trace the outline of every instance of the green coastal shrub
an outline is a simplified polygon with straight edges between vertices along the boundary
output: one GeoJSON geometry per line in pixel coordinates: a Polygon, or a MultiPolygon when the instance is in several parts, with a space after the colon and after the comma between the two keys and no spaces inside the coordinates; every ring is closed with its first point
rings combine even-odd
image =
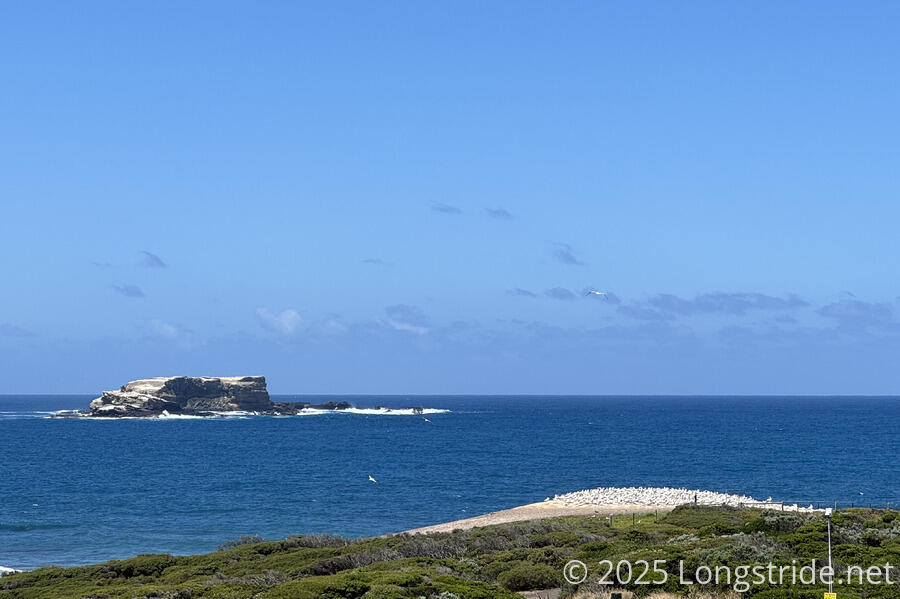
{"type": "Polygon", "coordinates": [[[505,588],[515,591],[542,589],[559,586],[561,570],[542,564],[533,565],[529,564],[521,564],[500,573],[497,578],[498,583],[505,588]]]}
{"type": "Polygon", "coordinates": [[[740,526],[732,524],[718,523],[719,522],[713,524],[701,527],[699,530],[699,537],[704,538],[735,534],[741,530],[740,526]]]}
{"type": "MultiPolygon", "coordinates": [[[[771,562],[780,565],[826,559],[826,523],[821,514],[797,514],[747,509],[687,506],[664,515],[622,518],[611,525],[602,517],[575,516],[426,535],[401,535],[367,539],[345,539],[323,535],[303,535],[272,542],[248,536],[215,553],[192,556],[148,555],[77,568],[47,568],[0,577],[0,599],[380,599],[521,599],[515,591],[562,588],[564,598],[593,589],[601,598],[605,588],[564,584],[561,568],[569,559],[581,559],[596,575],[600,560],[664,560],[670,576],[665,587],[624,585],[639,598],[661,590],[682,596],[686,591],[677,582],[677,564],[683,560],[688,574],[701,565],[737,566],[771,562]]],[[[835,563],[840,567],[900,564],[900,519],[885,516],[894,512],[871,510],[842,510],[834,514],[832,530],[835,563]]],[[[821,599],[822,589],[801,587],[759,588],[746,592],[741,599],[821,599]]],[[[896,599],[897,586],[840,587],[839,599],[896,599]]],[[[735,599],[724,585],[703,597],[735,599]]]]}
{"type": "Polygon", "coordinates": [[[339,536],[334,536],[326,534],[310,534],[306,535],[293,535],[288,537],[281,541],[281,549],[304,548],[312,548],[341,547],[350,544],[352,541],[339,536]]]}
{"type": "Polygon", "coordinates": [[[163,573],[166,569],[177,564],[177,558],[170,555],[159,555],[147,554],[124,560],[109,562],[101,567],[100,572],[106,574],[117,577],[131,578],[136,577],[149,577],[158,576],[163,573]]]}
{"type": "Polygon", "coordinates": [[[768,589],[752,594],[752,599],[822,599],[822,591],[818,590],[808,590],[792,588],[780,588],[776,589],[768,589]]]}
{"type": "Polygon", "coordinates": [[[243,535],[244,536],[224,542],[218,546],[218,550],[222,551],[243,545],[259,543],[266,541],[260,535],[243,535]]]}

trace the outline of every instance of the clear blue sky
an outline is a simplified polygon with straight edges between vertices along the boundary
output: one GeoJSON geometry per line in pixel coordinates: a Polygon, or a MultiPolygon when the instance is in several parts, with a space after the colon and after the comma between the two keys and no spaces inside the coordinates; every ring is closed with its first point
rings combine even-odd
{"type": "Polygon", "coordinates": [[[7,3],[0,26],[0,290],[0,393],[96,392],[138,377],[171,374],[266,374],[275,393],[900,393],[898,302],[898,203],[900,9],[896,3],[575,2],[413,2],[217,3],[77,2],[7,3]],[[587,286],[610,291],[609,302],[585,298],[587,286]]]}

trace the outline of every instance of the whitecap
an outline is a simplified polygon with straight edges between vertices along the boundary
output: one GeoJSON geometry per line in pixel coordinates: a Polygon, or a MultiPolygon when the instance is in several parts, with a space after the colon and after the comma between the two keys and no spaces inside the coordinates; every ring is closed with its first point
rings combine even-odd
{"type": "Polygon", "coordinates": [[[253,411],[245,411],[235,410],[233,411],[210,411],[210,415],[211,414],[217,417],[239,417],[256,416],[261,415],[257,412],[253,411]]]}
{"type": "Polygon", "coordinates": [[[304,416],[327,414],[345,414],[368,415],[407,416],[416,416],[436,414],[449,413],[451,410],[431,408],[422,409],[412,408],[402,408],[396,409],[380,407],[381,408],[349,408],[343,409],[325,410],[313,408],[305,408],[297,412],[297,415],[304,416]]]}
{"type": "Polygon", "coordinates": [[[308,408],[304,408],[295,413],[299,416],[309,416],[327,414],[337,412],[334,410],[323,410],[308,408]]]}
{"type": "Polygon", "coordinates": [[[409,408],[395,409],[381,407],[379,408],[350,408],[343,410],[339,410],[342,412],[366,415],[414,415],[449,413],[449,410],[432,408],[424,409],[409,408]]]}
{"type": "Polygon", "coordinates": [[[290,414],[270,414],[251,411],[210,411],[203,414],[174,414],[164,411],[160,414],[155,416],[95,416],[70,410],[64,410],[42,413],[0,412],[0,419],[8,418],[65,416],[98,421],[137,420],[172,420],[228,418],[235,419],[248,419],[254,417],[273,417],[308,416],[331,414],[342,414],[400,416],[417,416],[450,413],[449,409],[429,408],[393,408],[380,407],[372,408],[321,409],[315,408],[305,408],[290,414]]]}
{"type": "Polygon", "coordinates": [[[162,419],[201,419],[205,417],[200,415],[176,414],[171,414],[165,410],[155,418],[162,419]]]}

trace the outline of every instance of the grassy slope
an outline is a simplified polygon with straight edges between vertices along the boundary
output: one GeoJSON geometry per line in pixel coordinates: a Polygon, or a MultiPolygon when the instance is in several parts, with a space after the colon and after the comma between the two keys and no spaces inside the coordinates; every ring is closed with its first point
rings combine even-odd
{"type": "MultiPolygon", "coordinates": [[[[826,558],[825,521],[819,516],[743,509],[683,507],[658,518],[643,514],[634,525],[630,517],[617,517],[611,526],[604,517],[577,516],[501,525],[468,531],[347,541],[325,536],[297,536],[280,541],[245,544],[211,554],[191,556],[148,555],[86,567],[41,569],[0,578],[0,599],[116,598],[151,597],[174,599],[203,598],[374,598],[438,597],[447,592],[463,598],[517,598],[513,591],[560,587],[562,567],[569,559],[581,559],[594,569],[600,560],[667,560],[673,573],[678,560],[684,560],[691,571],[701,564],[749,565],[773,561],[786,564],[826,558]]],[[[837,563],[861,565],[900,564],[900,522],[895,511],[847,510],[835,513],[834,554],[837,563]]],[[[758,599],[821,599],[821,589],[798,588],[754,588],[749,595],[758,599]]],[[[899,586],[841,588],[839,597],[897,597],[899,586]]],[[[639,595],[658,590],[682,591],[674,574],[666,586],[632,587],[639,595]]],[[[577,590],[564,584],[564,595],[571,595],[577,590]]]]}

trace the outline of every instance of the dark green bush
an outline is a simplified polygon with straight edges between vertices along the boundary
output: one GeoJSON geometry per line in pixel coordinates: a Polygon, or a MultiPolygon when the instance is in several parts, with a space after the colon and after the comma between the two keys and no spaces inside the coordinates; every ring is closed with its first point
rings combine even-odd
{"type": "Polygon", "coordinates": [[[704,526],[699,529],[699,537],[704,538],[719,536],[734,534],[740,531],[742,529],[737,525],[722,523],[715,523],[710,525],[704,526]]]}
{"type": "Polygon", "coordinates": [[[560,580],[560,571],[547,565],[540,564],[536,565],[522,564],[500,573],[497,580],[500,585],[508,589],[516,591],[542,589],[559,586],[560,580]]]}
{"type": "Polygon", "coordinates": [[[865,533],[862,538],[863,542],[868,546],[873,547],[880,547],[883,541],[882,537],[881,537],[876,534],[872,533],[865,533]]]}
{"type": "Polygon", "coordinates": [[[124,560],[109,562],[102,567],[102,572],[110,574],[114,576],[128,578],[147,576],[159,576],[166,569],[176,564],[178,559],[170,555],[159,555],[147,554],[124,560]]]}
{"type": "Polygon", "coordinates": [[[360,581],[350,580],[340,584],[330,585],[323,589],[319,595],[320,599],[356,599],[361,597],[369,591],[370,586],[360,581]]]}
{"type": "MultiPolygon", "coordinates": [[[[602,518],[575,516],[426,535],[405,535],[349,540],[323,535],[305,535],[267,543],[253,536],[232,544],[227,551],[195,556],[144,555],[99,565],[70,568],[44,568],[0,578],[0,599],[187,599],[243,599],[394,599],[437,598],[447,592],[466,599],[517,599],[514,591],[559,588],[563,564],[574,558],[583,560],[596,575],[599,560],[665,560],[670,574],[666,587],[629,587],[640,596],[659,589],[681,594],[685,589],[677,584],[677,563],[683,559],[688,574],[701,564],[742,565],[771,562],[780,565],[824,559],[827,550],[825,519],[820,515],[690,505],[656,519],[648,517],[632,527],[631,518],[611,526],[602,518]]],[[[891,512],[858,509],[835,512],[832,529],[836,564],[870,566],[897,563],[900,556],[900,523],[891,512]]],[[[743,599],[821,599],[821,590],[801,587],[765,588],[752,589],[743,599]]],[[[896,586],[841,587],[839,599],[896,599],[896,586]]],[[[579,589],[566,585],[564,596],[569,597],[579,589]]]]}
{"type": "Polygon", "coordinates": [[[238,538],[229,540],[217,546],[217,550],[222,551],[243,545],[259,543],[265,542],[265,539],[258,535],[244,535],[238,538]]]}
{"type": "Polygon", "coordinates": [[[750,595],[754,599],[822,599],[822,591],[818,591],[790,588],[778,588],[776,589],[769,589],[750,595]]]}

